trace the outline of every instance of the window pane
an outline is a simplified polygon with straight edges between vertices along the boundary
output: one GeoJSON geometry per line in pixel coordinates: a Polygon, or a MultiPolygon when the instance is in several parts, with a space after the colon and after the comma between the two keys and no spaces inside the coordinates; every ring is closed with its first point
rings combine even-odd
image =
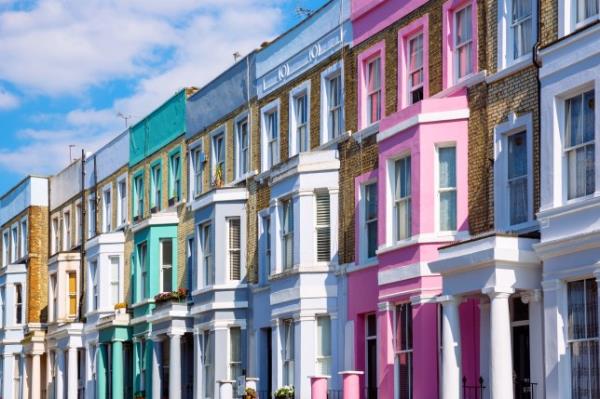
{"type": "Polygon", "coordinates": [[[439,150],[439,184],[441,188],[451,188],[456,187],[456,152],[454,147],[440,147],[439,150]]]}
{"type": "Polygon", "coordinates": [[[470,5],[456,12],[456,34],[457,46],[471,40],[472,38],[471,8],[470,5]]]}
{"type": "Polygon", "coordinates": [[[456,230],[456,191],[449,191],[440,193],[440,231],[452,231],[456,230]]]}
{"type": "Polygon", "coordinates": [[[509,181],[509,195],[510,217],[510,224],[514,225],[526,222],[528,218],[528,205],[527,194],[528,190],[526,177],[520,178],[509,181]]]}
{"type": "Polygon", "coordinates": [[[521,176],[527,175],[527,153],[526,132],[521,132],[508,136],[508,178],[510,179],[521,176]]]}

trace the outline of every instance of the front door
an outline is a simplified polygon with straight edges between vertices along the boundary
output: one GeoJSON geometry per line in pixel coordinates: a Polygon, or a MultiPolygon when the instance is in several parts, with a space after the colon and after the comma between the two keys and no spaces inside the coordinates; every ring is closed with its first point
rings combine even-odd
{"type": "Polygon", "coordinates": [[[534,399],[533,392],[533,388],[530,371],[530,352],[529,329],[529,315],[528,304],[525,304],[519,296],[513,299],[513,317],[512,328],[513,356],[513,369],[514,381],[515,399],[534,399]]]}

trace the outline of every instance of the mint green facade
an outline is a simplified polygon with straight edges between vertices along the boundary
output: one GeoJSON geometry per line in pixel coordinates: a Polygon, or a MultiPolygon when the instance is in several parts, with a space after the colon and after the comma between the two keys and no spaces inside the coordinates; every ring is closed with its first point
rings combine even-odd
{"type": "Polygon", "coordinates": [[[149,115],[130,128],[130,150],[129,165],[132,166],[158,151],[174,139],[185,133],[185,119],[186,97],[185,90],[181,90],[149,115]]]}

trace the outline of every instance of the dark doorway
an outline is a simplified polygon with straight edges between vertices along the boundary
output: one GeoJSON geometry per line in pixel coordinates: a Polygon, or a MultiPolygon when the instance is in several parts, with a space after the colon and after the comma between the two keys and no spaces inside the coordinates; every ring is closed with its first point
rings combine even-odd
{"type": "Polygon", "coordinates": [[[513,315],[512,330],[513,352],[513,362],[515,395],[515,399],[534,399],[534,385],[532,385],[530,370],[530,351],[529,328],[529,317],[528,304],[523,303],[520,297],[513,298],[513,315]]]}

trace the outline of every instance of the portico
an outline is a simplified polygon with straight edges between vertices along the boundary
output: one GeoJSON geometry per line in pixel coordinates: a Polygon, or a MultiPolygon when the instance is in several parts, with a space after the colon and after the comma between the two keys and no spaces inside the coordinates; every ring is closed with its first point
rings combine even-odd
{"type": "Polygon", "coordinates": [[[490,234],[440,249],[440,259],[431,263],[431,269],[441,274],[443,279],[443,292],[438,301],[443,307],[442,326],[442,381],[444,399],[460,399],[464,392],[483,389],[483,398],[500,399],[520,398],[523,393],[533,392],[534,397],[542,397],[544,392],[542,315],[543,311],[541,300],[541,263],[533,251],[533,244],[537,243],[537,239],[508,235],[490,234]],[[462,323],[469,313],[474,313],[476,323],[462,323]]]}

